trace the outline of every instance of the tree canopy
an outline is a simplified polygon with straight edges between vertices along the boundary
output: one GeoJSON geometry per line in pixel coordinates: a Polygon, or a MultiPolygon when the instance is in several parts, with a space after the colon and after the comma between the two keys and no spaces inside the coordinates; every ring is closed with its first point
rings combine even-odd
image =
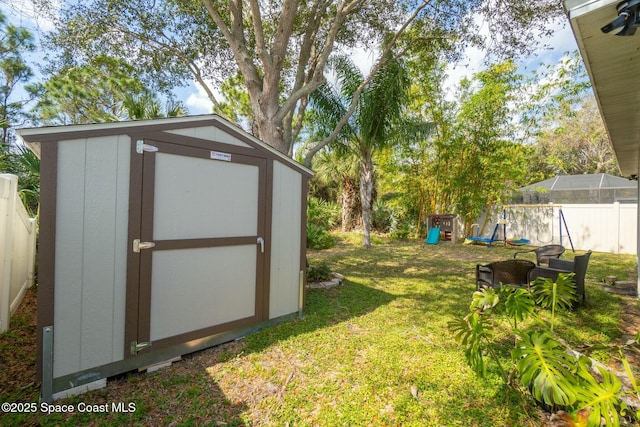
{"type": "Polygon", "coordinates": [[[33,110],[36,116],[36,120],[47,125],[74,124],[112,121],[118,120],[125,117],[123,103],[126,98],[139,96],[145,92],[144,84],[136,76],[136,69],[122,60],[101,55],[96,55],[86,64],[75,66],[70,65],[62,68],[39,86],[41,94],[33,110]]]}
{"type": "Polygon", "coordinates": [[[521,108],[523,128],[522,135],[524,142],[535,146],[535,154],[532,158],[530,169],[531,183],[546,179],[559,174],[605,173],[619,175],[619,169],[602,119],[582,60],[577,51],[566,55],[559,63],[552,66],[544,64],[534,71],[528,84],[529,94],[521,108]]]}
{"type": "Polygon", "coordinates": [[[473,78],[461,80],[454,100],[447,100],[443,90],[443,67],[425,67],[415,64],[412,70],[414,83],[411,92],[414,109],[418,107],[424,121],[430,122],[432,131],[425,137],[406,139],[388,154],[382,164],[385,171],[383,186],[389,193],[402,200],[404,205],[411,206],[419,226],[429,213],[457,213],[469,227],[484,209],[496,204],[508,202],[510,191],[523,184],[528,156],[532,153],[531,149],[517,142],[513,135],[517,124],[511,119],[514,113],[511,108],[519,87],[520,78],[512,61],[495,64],[484,71],[476,73],[473,78]]]}
{"type": "Polygon", "coordinates": [[[31,95],[24,99],[15,99],[15,93],[19,86],[29,81],[33,76],[33,71],[24,58],[25,53],[33,51],[35,47],[32,34],[26,29],[9,23],[5,15],[0,12],[0,117],[1,141],[4,146],[10,142],[9,129],[23,114],[23,106],[31,100],[31,95]]]}
{"type": "Polygon", "coordinates": [[[499,36],[501,52],[530,52],[532,36],[550,30],[543,24],[563,13],[557,1],[547,0],[532,3],[521,0],[510,2],[471,0],[440,1],[344,0],[284,0],[280,2],[260,0],[91,0],[65,3],[63,11],[56,19],[56,29],[48,38],[53,51],[62,53],[51,60],[54,68],[85,63],[97,53],[123,59],[139,69],[159,88],[173,87],[194,79],[203,87],[218,112],[223,112],[217,92],[230,77],[240,76],[249,98],[257,136],[284,153],[292,155],[294,143],[302,128],[309,95],[326,81],[326,66],[333,55],[365,50],[373,53],[377,58],[370,72],[356,92],[352,106],[346,111],[345,120],[337,122],[335,132],[316,145],[322,146],[333,140],[355,109],[361,91],[378,70],[383,60],[391,54],[401,55],[410,50],[434,49],[479,41],[474,13],[488,17],[490,30],[499,36]]]}

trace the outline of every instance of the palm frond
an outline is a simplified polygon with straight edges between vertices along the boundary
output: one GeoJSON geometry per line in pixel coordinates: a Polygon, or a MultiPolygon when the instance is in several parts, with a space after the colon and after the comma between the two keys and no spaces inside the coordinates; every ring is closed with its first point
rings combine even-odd
{"type": "MultiPolygon", "coordinates": [[[[323,139],[330,135],[336,125],[346,113],[347,107],[343,104],[343,100],[338,93],[336,93],[330,85],[326,84],[311,94],[309,99],[312,110],[313,119],[312,123],[313,127],[311,131],[314,139],[323,139]]],[[[344,127],[337,139],[343,139],[348,138],[352,132],[351,128],[347,123],[344,127]]]]}

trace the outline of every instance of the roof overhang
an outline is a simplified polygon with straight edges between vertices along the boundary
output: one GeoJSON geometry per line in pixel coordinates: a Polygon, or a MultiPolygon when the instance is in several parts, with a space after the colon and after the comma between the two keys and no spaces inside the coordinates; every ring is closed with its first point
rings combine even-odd
{"type": "Polygon", "coordinates": [[[248,142],[269,152],[276,158],[302,172],[310,177],[314,175],[313,171],[258,139],[235,125],[219,116],[213,114],[209,115],[202,115],[141,120],[124,121],[101,123],[40,127],[16,129],[18,135],[39,158],[41,143],[45,143],[67,139],[85,138],[91,134],[102,135],[109,134],[114,135],[125,134],[132,132],[138,133],[150,128],[170,130],[176,127],[195,127],[212,125],[220,129],[243,139],[248,142]]]}
{"type": "Polygon", "coordinates": [[[564,0],[565,9],[588,72],[601,114],[614,149],[622,175],[631,175],[638,174],[640,145],[640,30],[633,36],[617,36],[612,33],[604,34],[600,29],[618,16],[616,6],[621,0],[564,0]]]}

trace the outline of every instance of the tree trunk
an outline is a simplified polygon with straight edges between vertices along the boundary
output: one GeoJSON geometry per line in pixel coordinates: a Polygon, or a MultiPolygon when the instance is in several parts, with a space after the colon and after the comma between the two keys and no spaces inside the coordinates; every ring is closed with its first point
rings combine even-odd
{"type": "Polygon", "coordinates": [[[364,157],[361,159],[360,176],[360,193],[362,210],[363,240],[363,247],[367,248],[371,247],[370,235],[371,229],[371,213],[373,189],[373,176],[374,172],[372,156],[371,153],[366,153],[364,157]]]}
{"type": "Polygon", "coordinates": [[[360,199],[358,196],[358,186],[356,180],[350,177],[343,178],[343,186],[341,198],[342,206],[342,231],[345,232],[351,231],[355,227],[358,220],[360,199]]]}
{"type": "Polygon", "coordinates": [[[279,151],[285,155],[288,155],[291,143],[285,136],[291,136],[290,132],[285,133],[284,128],[284,121],[277,118],[278,108],[278,103],[271,98],[277,97],[277,92],[274,94],[273,88],[263,88],[259,91],[254,91],[253,94],[250,90],[252,107],[255,117],[255,125],[258,131],[258,135],[254,135],[263,141],[263,142],[279,151]]]}

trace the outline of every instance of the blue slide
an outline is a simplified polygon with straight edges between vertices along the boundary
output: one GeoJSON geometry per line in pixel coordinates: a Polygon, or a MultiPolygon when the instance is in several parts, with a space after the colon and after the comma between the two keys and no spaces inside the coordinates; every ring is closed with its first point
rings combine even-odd
{"type": "Polygon", "coordinates": [[[440,236],[440,227],[434,227],[429,229],[428,235],[426,239],[426,244],[437,244],[440,236]]]}

